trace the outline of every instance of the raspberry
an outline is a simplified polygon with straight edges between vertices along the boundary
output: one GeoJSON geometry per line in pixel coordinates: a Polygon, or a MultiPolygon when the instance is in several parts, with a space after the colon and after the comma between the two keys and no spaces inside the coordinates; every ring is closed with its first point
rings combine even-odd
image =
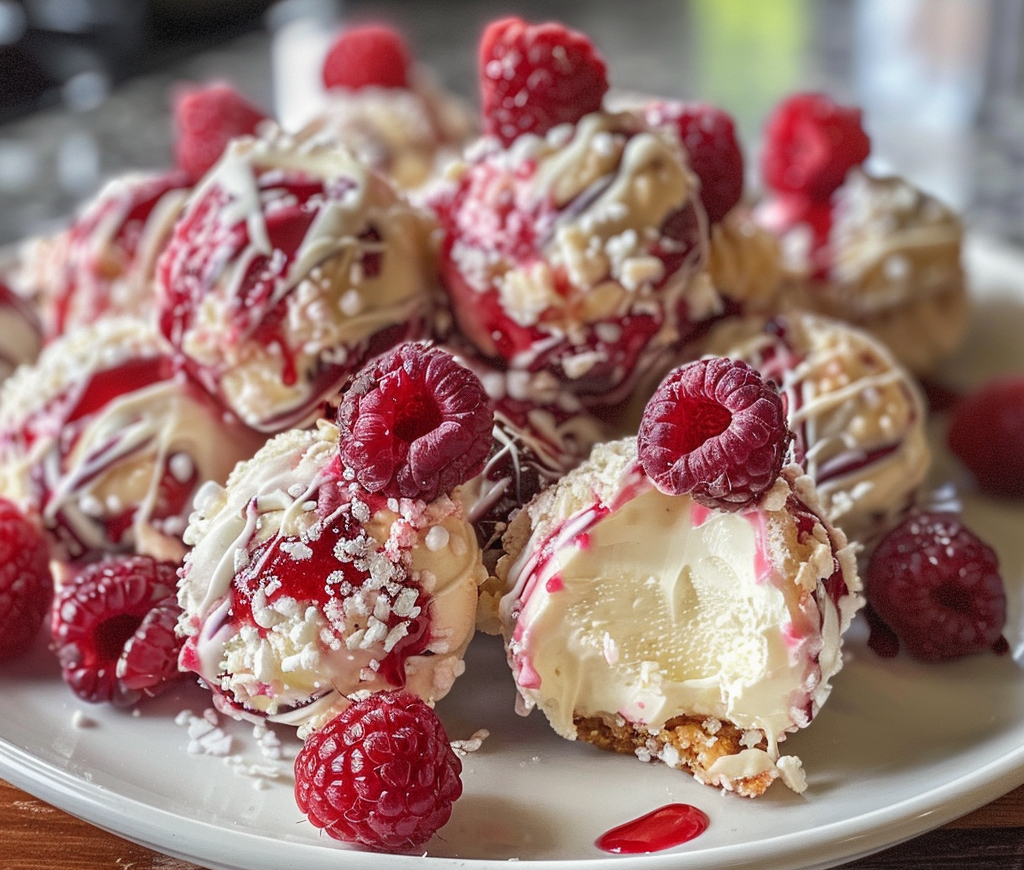
{"type": "Polygon", "coordinates": [[[587,114],[599,109],[608,87],[606,64],[588,37],[554,22],[532,25],[517,17],[507,17],[493,22],[484,30],[479,47],[479,63],[484,133],[498,137],[506,146],[527,131],[541,136],[560,123],[574,123],[587,114]]]}
{"type": "Polygon", "coordinates": [[[116,676],[123,687],[131,691],[141,691],[147,694],[155,694],[164,688],[165,684],[179,676],[177,662],[182,644],[176,633],[176,628],[181,611],[175,596],[171,595],[154,605],[144,617],[139,626],[125,644],[116,666],[116,676]]]}
{"type": "Polygon", "coordinates": [[[989,649],[1003,649],[1002,633],[1006,614],[1006,598],[995,552],[966,527],[957,513],[942,511],[913,514],[885,536],[871,555],[865,578],[866,599],[879,618],[894,631],[910,655],[921,660],[939,660],[959,657],[989,649]]]}
{"type": "Polygon", "coordinates": [[[53,582],[49,567],[48,549],[41,533],[11,501],[0,498],[0,662],[12,658],[26,651],[34,641],[50,607],[53,593],[53,582]]]}
{"type": "Polygon", "coordinates": [[[425,843],[450,817],[452,804],[462,794],[461,765],[436,714],[424,701],[409,692],[378,692],[356,702],[307,738],[295,761],[295,797],[299,808],[315,826],[337,839],[387,851],[408,851],[425,843]]]}
{"type": "Polygon", "coordinates": [[[976,391],[963,397],[955,404],[947,437],[949,447],[970,470],[982,491],[990,495],[1015,498],[1024,497],[1024,375],[1014,374],[995,378],[976,391]]]}
{"type": "Polygon", "coordinates": [[[743,155],[738,142],[732,117],[721,109],[709,104],[663,100],[654,102],[645,107],[644,118],[651,126],[671,128],[676,132],[688,153],[691,167],[701,181],[700,197],[710,222],[717,223],[741,200],[744,181],[743,155]]]}
{"type": "Polygon", "coordinates": [[[664,379],[646,406],[638,434],[638,454],[644,471],[660,491],[674,495],[687,493],[704,506],[735,510],[753,502],[777,480],[792,436],[787,426],[782,400],[773,382],[764,380],[757,371],[740,361],[717,357],[703,359],[677,368],[664,379]]]}
{"type": "Polygon", "coordinates": [[[481,472],[492,445],[493,413],[486,393],[478,377],[443,350],[420,344],[404,344],[364,366],[343,398],[338,411],[342,459],[365,489],[392,497],[419,498],[429,502],[481,472]]]}
{"type": "Polygon", "coordinates": [[[230,85],[225,83],[215,83],[207,86],[187,89],[179,93],[174,102],[174,116],[177,135],[175,145],[176,164],[197,181],[217,162],[230,140],[245,135],[252,135],[267,117],[230,85]]]}
{"type": "Polygon", "coordinates": [[[91,702],[111,702],[119,706],[130,706],[144,694],[150,696],[157,694],[179,675],[176,665],[180,644],[173,629],[177,614],[173,597],[177,580],[176,566],[169,562],[159,562],[147,556],[109,557],[85,567],[62,586],[54,602],[51,617],[52,647],[61,665],[64,680],[78,697],[91,702]]]}
{"type": "Polygon", "coordinates": [[[368,24],[342,31],[333,41],[326,55],[322,69],[322,80],[327,89],[349,88],[353,90],[372,86],[387,88],[404,88],[408,86],[408,71],[411,65],[411,55],[401,35],[386,25],[368,24]]]}
{"type": "Polygon", "coordinates": [[[819,93],[798,93],[787,98],[776,107],[766,124],[761,162],[763,182],[776,193],[798,193],[815,202],[825,202],[842,183],[850,169],[864,162],[870,152],[870,141],[862,126],[861,111],[857,108],[840,106],[827,96],[819,93]]]}

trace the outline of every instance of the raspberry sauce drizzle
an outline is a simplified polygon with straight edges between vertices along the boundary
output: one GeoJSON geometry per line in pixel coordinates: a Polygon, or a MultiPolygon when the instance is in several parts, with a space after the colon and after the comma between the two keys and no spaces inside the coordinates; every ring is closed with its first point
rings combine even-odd
{"type": "Polygon", "coordinates": [[[644,854],[669,849],[693,840],[707,829],[710,822],[708,816],[698,808],[688,804],[672,803],[656,809],[644,815],[611,829],[603,834],[594,843],[601,850],[617,854],[644,854]]]}

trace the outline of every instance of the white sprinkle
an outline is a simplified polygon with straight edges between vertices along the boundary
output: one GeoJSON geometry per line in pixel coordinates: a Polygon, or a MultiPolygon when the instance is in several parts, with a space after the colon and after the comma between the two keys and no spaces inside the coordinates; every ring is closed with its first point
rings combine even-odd
{"type": "Polygon", "coordinates": [[[447,547],[450,539],[450,534],[447,529],[439,525],[431,528],[427,534],[424,541],[428,550],[432,552],[437,552],[447,547]]]}
{"type": "Polygon", "coordinates": [[[96,721],[80,710],[76,710],[72,716],[72,725],[76,728],[90,728],[96,726],[96,721]]]}

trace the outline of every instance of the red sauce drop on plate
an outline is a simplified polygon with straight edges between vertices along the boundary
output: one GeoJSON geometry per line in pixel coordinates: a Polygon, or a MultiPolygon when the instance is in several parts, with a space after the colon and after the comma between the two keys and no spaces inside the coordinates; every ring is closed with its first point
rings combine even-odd
{"type": "Polygon", "coordinates": [[[663,806],[635,819],[611,829],[599,837],[596,842],[597,847],[604,851],[619,854],[644,854],[668,849],[690,841],[704,832],[709,824],[709,818],[703,811],[691,805],[678,803],[663,806]]]}

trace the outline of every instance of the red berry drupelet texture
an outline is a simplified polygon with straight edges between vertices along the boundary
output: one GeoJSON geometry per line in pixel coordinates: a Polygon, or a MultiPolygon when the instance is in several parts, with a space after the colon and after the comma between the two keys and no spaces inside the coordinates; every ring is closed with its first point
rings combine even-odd
{"type": "Polygon", "coordinates": [[[608,86],[606,63],[587,36],[554,22],[533,25],[517,17],[507,17],[492,22],[484,31],[479,46],[479,66],[484,133],[497,137],[506,147],[525,132],[543,136],[558,124],[576,122],[585,115],[600,109],[608,86]]]}
{"type": "Polygon", "coordinates": [[[761,165],[762,179],[766,187],[781,195],[797,195],[813,202],[826,202],[843,182],[849,170],[865,162],[870,151],[870,140],[863,128],[861,110],[840,105],[822,93],[796,93],[782,101],[774,110],[765,126],[761,165]]]}
{"type": "Polygon", "coordinates": [[[700,197],[710,223],[719,222],[742,198],[744,182],[744,164],[743,155],[736,135],[734,121],[728,113],[710,104],[665,100],[660,100],[647,105],[644,110],[645,120],[653,126],[673,129],[679,137],[687,152],[690,165],[701,182],[700,197]]]}
{"type": "Polygon", "coordinates": [[[187,173],[193,181],[198,181],[219,159],[232,138],[254,134],[266,117],[262,111],[250,102],[228,83],[216,83],[207,86],[183,90],[174,101],[174,117],[176,128],[175,154],[177,165],[187,173]]]}
{"type": "Polygon", "coordinates": [[[638,432],[638,454],[643,469],[660,491],[670,494],[691,494],[696,501],[708,507],[735,510],[752,503],[775,483],[781,471],[792,437],[786,422],[782,399],[774,384],[744,362],[718,357],[704,359],[676,368],[662,382],[646,406],[638,432]]]}
{"type": "Polygon", "coordinates": [[[865,591],[868,603],[880,620],[894,631],[908,653],[914,658],[931,661],[951,659],[987,650],[1001,650],[1005,645],[1002,635],[1006,614],[1006,598],[995,552],[964,525],[958,513],[935,511],[912,515],[884,537],[871,556],[865,576],[865,591]]]}
{"type": "Polygon", "coordinates": [[[110,702],[120,706],[131,706],[144,695],[155,696],[181,675],[176,666],[181,644],[174,631],[179,611],[174,597],[177,579],[177,566],[169,562],[159,562],[147,556],[108,557],[85,567],[62,586],[54,601],[51,617],[52,648],[61,664],[63,679],[77,696],[89,702],[110,702]]]}
{"type": "Polygon", "coordinates": [[[338,413],[342,460],[354,473],[357,480],[366,490],[392,497],[415,498],[431,501],[481,472],[492,446],[493,410],[480,379],[445,350],[409,342],[365,365],[343,397],[338,413]]]}
{"type": "Polygon", "coordinates": [[[367,24],[346,29],[336,37],[329,48],[324,61],[322,72],[323,83],[328,90],[343,88],[355,90],[367,87],[404,88],[408,86],[408,73],[412,63],[411,54],[402,36],[391,27],[381,24],[367,24]]]}
{"type": "Polygon", "coordinates": [[[1014,374],[997,378],[958,400],[954,407],[947,436],[948,445],[972,473],[981,491],[990,495],[1013,498],[1024,498],[1024,375],[1014,374]]]}
{"type": "Polygon", "coordinates": [[[299,808],[314,825],[336,839],[383,851],[408,851],[422,845],[449,820],[453,803],[462,794],[461,765],[436,714],[423,700],[409,692],[378,692],[356,702],[307,738],[295,761],[295,797],[299,808]]]}
{"type": "Polygon", "coordinates": [[[0,498],[0,662],[24,653],[31,647],[49,611],[53,594],[53,582],[49,567],[48,549],[41,533],[10,500],[0,498]]]}

